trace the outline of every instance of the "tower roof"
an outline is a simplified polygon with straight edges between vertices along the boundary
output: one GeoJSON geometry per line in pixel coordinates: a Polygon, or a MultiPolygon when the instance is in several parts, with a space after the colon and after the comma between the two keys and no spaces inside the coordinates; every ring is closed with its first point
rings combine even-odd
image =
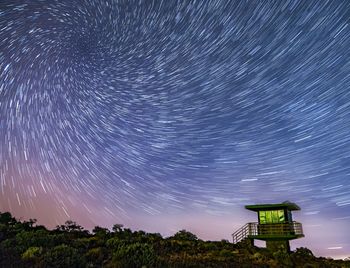
{"type": "Polygon", "coordinates": [[[282,203],[270,204],[264,204],[246,205],[245,207],[246,209],[254,211],[268,210],[279,209],[286,209],[291,211],[294,210],[300,210],[300,207],[294,203],[287,201],[286,201],[282,203]]]}

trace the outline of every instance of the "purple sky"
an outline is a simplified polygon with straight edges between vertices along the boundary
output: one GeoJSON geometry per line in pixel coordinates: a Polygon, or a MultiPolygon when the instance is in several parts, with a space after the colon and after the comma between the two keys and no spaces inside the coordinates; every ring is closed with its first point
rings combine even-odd
{"type": "Polygon", "coordinates": [[[128,227],[170,235],[183,227],[205,239],[230,239],[230,234],[248,221],[256,221],[254,213],[244,210],[244,204],[277,203],[290,199],[303,209],[295,214],[295,219],[303,223],[306,237],[292,242],[292,246],[307,246],[317,255],[340,257],[350,256],[350,233],[346,228],[350,223],[350,60],[350,1],[146,1],[90,0],[84,1],[50,0],[16,1],[3,0],[0,6],[0,211],[11,211],[16,217],[37,218],[40,223],[52,227],[70,218],[88,228],[97,225],[110,227],[115,223],[122,223],[128,227]]]}

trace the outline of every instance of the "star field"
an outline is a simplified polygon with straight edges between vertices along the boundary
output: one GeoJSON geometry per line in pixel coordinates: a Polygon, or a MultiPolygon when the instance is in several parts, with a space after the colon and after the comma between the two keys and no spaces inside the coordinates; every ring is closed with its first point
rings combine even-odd
{"type": "Polygon", "coordinates": [[[106,226],[119,222],[135,228],[146,229],[169,234],[183,227],[196,231],[200,237],[214,239],[227,238],[251,214],[242,208],[245,204],[281,202],[288,199],[298,204],[303,210],[294,216],[304,223],[306,238],[299,242],[301,246],[306,244],[318,254],[329,256],[350,256],[350,234],[346,229],[350,220],[350,1],[151,1],[87,0],[83,1],[53,0],[13,1],[2,0],[0,7],[0,211],[10,211],[17,217],[36,217],[42,223],[53,226],[71,218],[85,226],[101,225],[106,226]],[[189,220],[197,216],[198,222],[189,220]]]}

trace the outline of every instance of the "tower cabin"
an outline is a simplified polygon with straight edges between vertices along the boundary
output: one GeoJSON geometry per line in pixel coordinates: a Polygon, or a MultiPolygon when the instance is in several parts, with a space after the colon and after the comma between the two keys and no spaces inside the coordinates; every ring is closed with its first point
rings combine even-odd
{"type": "Polygon", "coordinates": [[[234,244],[245,240],[249,241],[254,246],[254,239],[266,241],[266,247],[272,251],[281,250],[289,252],[290,250],[289,240],[305,237],[304,236],[301,223],[292,220],[292,211],[300,210],[300,207],[293,203],[288,201],[278,204],[263,204],[249,205],[245,206],[246,209],[257,212],[258,222],[254,222],[248,223],[234,233],[232,234],[234,244]]]}

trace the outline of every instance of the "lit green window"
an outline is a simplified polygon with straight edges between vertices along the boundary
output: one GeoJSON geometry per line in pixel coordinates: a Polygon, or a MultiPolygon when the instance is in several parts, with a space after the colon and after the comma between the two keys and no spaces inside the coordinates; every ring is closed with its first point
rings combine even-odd
{"type": "Polygon", "coordinates": [[[266,219],[265,215],[266,211],[259,211],[259,222],[263,224],[266,223],[266,219]]]}
{"type": "Polygon", "coordinates": [[[278,211],[271,211],[271,222],[274,223],[279,222],[279,220],[278,211]]]}
{"type": "Polygon", "coordinates": [[[270,211],[259,211],[259,220],[261,224],[272,223],[278,223],[285,222],[284,211],[282,210],[272,210],[270,211]]]}
{"type": "Polygon", "coordinates": [[[272,215],[271,211],[266,211],[265,216],[266,214],[266,223],[272,223],[272,215]]]}
{"type": "Polygon", "coordinates": [[[278,210],[279,220],[279,222],[285,222],[285,220],[284,211],[282,210],[278,210]]]}

